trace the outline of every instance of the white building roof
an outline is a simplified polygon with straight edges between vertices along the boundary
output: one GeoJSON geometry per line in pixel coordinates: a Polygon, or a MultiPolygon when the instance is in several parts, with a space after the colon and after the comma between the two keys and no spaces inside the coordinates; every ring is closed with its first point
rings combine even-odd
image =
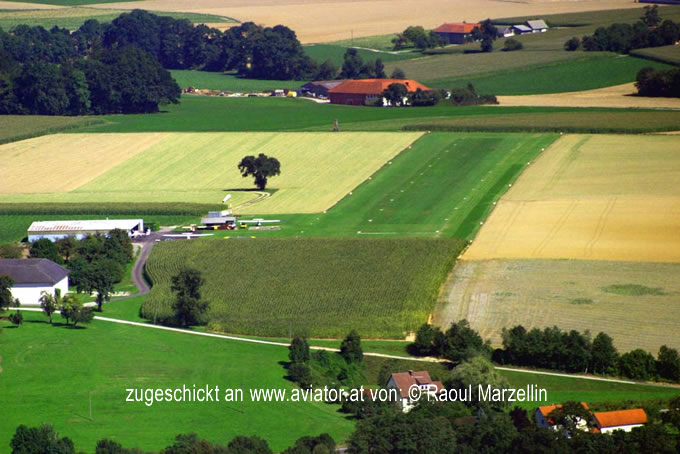
{"type": "Polygon", "coordinates": [[[116,229],[131,230],[144,222],[142,219],[127,219],[123,220],[117,219],[115,220],[76,220],[54,221],[38,221],[32,223],[28,230],[29,233],[71,232],[75,233],[93,231],[108,231],[116,229]]]}
{"type": "Polygon", "coordinates": [[[529,20],[531,21],[527,21],[527,25],[532,29],[535,30],[546,29],[549,27],[548,26],[544,20],[529,20]]]}
{"type": "Polygon", "coordinates": [[[524,32],[528,32],[532,30],[532,29],[527,26],[523,25],[514,25],[513,28],[520,31],[524,32]]]}

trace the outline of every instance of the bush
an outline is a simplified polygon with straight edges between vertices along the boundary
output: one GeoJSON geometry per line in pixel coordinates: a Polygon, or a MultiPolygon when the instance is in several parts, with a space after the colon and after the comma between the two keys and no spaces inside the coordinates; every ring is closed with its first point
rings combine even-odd
{"type": "Polygon", "coordinates": [[[581,40],[577,37],[573,37],[566,41],[564,45],[564,49],[567,51],[575,51],[579,49],[581,45],[581,40]]]}
{"type": "Polygon", "coordinates": [[[20,311],[16,311],[15,313],[9,315],[8,318],[10,322],[14,325],[19,326],[23,323],[23,317],[20,311]]]}
{"type": "Polygon", "coordinates": [[[515,39],[511,38],[507,39],[504,43],[503,51],[515,51],[523,49],[523,44],[519,41],[515,39]]]}

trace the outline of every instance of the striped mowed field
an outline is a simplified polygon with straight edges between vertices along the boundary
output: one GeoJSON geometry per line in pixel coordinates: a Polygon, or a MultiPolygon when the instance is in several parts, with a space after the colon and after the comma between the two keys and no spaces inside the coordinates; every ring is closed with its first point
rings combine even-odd
{"type": "Polygon", "coordinates": [[[464,256],[466,260],[502,258],[552,258],[666,262],[680,262],[680,143],[679,136],[572,135],[563,137],[544,152],[524,173],[503,197],[464,256]]]}
{"type": "Polygon", "coordinates": [[[387,162],[420,137],[423,133],[393,133],[353,132],[349,133],[150,133],[98,134],[58,134],[0,146],[0,202],[42,202],[49,203],[102,202],[178,202],[219,203],[228,192],[235,197],[231,200],[235,206],[259,195],[243,190],[254,189],[253,179],[240,176],[237,165],[244,156],[262,153],[276,157],[281,163],[281,175],[270,179],[267,189],[273,190],[273,195],[262,202],[242,210],[263,213],[314,213],[328,209],[387,162]]]}

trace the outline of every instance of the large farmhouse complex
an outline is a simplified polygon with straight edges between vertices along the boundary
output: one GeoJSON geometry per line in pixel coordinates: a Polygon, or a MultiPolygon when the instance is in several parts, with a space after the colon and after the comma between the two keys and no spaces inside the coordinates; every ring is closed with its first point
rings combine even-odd
{"type": "Polygon", "coordinates": [[[64,296],[68,290],[68,279],[69,271],[63,267],[47,259],[0,259],[0,275],[7,275],[15,282],[10,290],[13,298],[18,299],[21,305],[40,305],[39,300],[43,291],[53,295],[58,291],[64,296]]]}
{"type": "Polygon", "coordinates": [[[427,91],[431,90],[424,85],[414,80],[398,79],[363,79],[361,80],[347,80],[335,87],[329,90],[329,96],[332,104],[358,105],[364,105],[368,102],[374,102],[383,98],[383,92],[392,84],[401,84],[405,86],[410,94],[418,90],[427,91]]]}
{"type": "Polygon", "coordinates": [[[62,238],[70,236],[80,240],[87,236],[96,234],[107,235],[113,230],[118,229],[127,231],[130,236],[136,232],[144,232],[144,224],[142,219],[112,220],[83,220],[61,221],[43,221],[33,222],[28,230],[28,239],[30,243],[41,239],[46,238],[54,242],[62,238]]]}

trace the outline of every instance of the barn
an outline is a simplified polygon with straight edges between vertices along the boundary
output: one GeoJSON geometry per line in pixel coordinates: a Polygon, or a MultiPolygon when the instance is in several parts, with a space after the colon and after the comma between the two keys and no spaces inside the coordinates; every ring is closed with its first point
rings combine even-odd
{"type": "Polygon", "coordinates": [[[339,85],[346,80],[331,80],[329,81],[316,81],[310,82],[302,86],[300,90],[303,95],[305,95],[322,98],[328,98],[329,90],[339,85]]]}
{"type": "Polygon", "coordinates": [[[402,79],[362,79],[360,80],[347,80],[335,87],[329,90],[330,103],[334,104],[355,105],[365,105],[366,102],[375,101],[383,98],[382,93],[392,84],[398,83],[405,85],[409,93],[415,92],[419,89],[423,91],[429,91],[430,89],[417,81],[402,79]]]}
{"type": "Polygon", "coordinates": [[[610,433],[619,430],[630,432],[633,428],[642,426],[648,422],[648,418],[644,409],[633,409],[592,413],[596,424],[596,432],[605,433],[610,433]]]}
{"type": "Polygon", "coordinates": [[[127,231],[130,236],[137,232],[144,233],[144,224],[142,219],[111,220],[107,219],[105,220],[82,220],[60,221],[41,221],[33,222],[28,230],[28,238],[29,242],[34,242],[46,238],[53,242],[65,237],[71,236],[79,240],[87,236],[96,234],[107,235],[113,230],[118,229],[127,231]]]}
{"type": "Polygon", "coordinates": [[[471,34],[474,28],[480,27],[480,23],[469,23],[464,22],[460,23],[445,23],[433,30],[446,44],[463,44],[470,40],[471,34]]]}
{"type": "Polygon", "coordinates": [[[547,32],[548,28],[548,27],[547,23],[543,20],[531,20],[526,22],[526,25],[530,28],[532,33],[540,33],[547,32]]]}
{"type": "Polygon", "coordinates": [[[13,298],[19,299],[21,305],[40,305],[39,300],[43,291],[53,295],[58,291],[61,295],[65,295],[68,290],[68,279],[69,271],[65,268],[47,259],[0,259],[0,275],[6,275],[13,279],[15,283],[11,290],[13,298]]]}

